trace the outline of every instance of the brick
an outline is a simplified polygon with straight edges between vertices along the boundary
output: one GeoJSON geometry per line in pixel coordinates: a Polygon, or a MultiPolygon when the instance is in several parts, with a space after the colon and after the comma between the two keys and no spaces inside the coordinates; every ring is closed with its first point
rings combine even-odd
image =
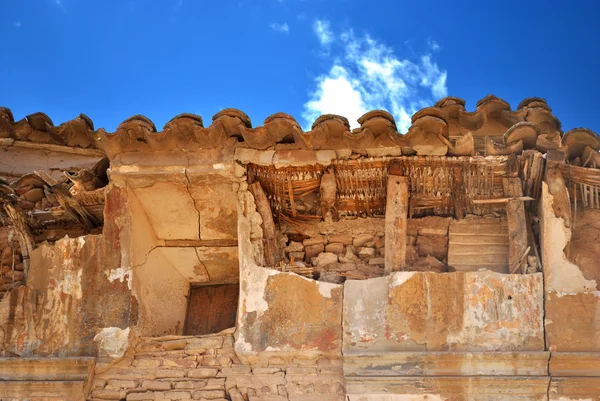
{"type": "Polygon", "coordinates": [[[186,374],[184,370],[174,369],[157,369],[156,372],[156,378],[182,378],[186,376],[186,374]]]}
{"type": "Polygon", "coordinates": [[[214,399],[225,398],[225,392],[222,390],[198,390],[193,393],[194,400],[195,399],[214,399]]]}
{"type": "Polygon", "coordinates": [[[108,383],[106,387],[108,389],[129,389],[134,388],[138,385],[135,381],[131,380],[123,380],[113,379],[108,381],[108,383]]]}
{"type": "Polygon", "coordinates": [[[154,400],[155,396],[153,392],[144,392],[142,393],[132,393],[128,394],[126,400],[128,401],[149,400],[154,400]]]}
{"type": "Polygon", "coordinates": [[[321,244],[317,244],[308,246],[305,249],[305,261],[309,262],[311,259],[324,251],[324,246],[321,242],[321,244]]]}
{"type": "Polygon", "coordinates": [[[192,369],[188,371],[188,375],[186,376],[193,378],[211,378],[216,377],[219,371],[215,368],[200,368],[196,369],[192,369]]]}
{"type": "Polygon", "coordinates": [[[149,381],[143,381],[142,384],[142,388],[149,390],[156,390],[160,391],[169,390],[171,389],[171,383],[167,381],[151,381],[147,380],[149,381]]]}
{"type": "Polygon", "coordinates": [[[119,400],[125,397],[126,393],[124,390],[110,389],[97,389],[92,392],[92,397],[105,400],[119,400]]]}

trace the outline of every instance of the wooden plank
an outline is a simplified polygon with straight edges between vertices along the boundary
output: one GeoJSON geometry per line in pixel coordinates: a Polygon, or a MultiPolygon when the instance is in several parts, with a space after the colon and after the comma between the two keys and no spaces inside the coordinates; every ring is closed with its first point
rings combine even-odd
{"type": "Polygon", "coordinates": [[[508,267],[508,252],[503,255],[493,254],[469,255],[459,255],[453,252],[449,252],[448,259],[448,265],[455,267],[462,264],[502,264],[508,267]]]}
{"type": "Polygon", "coordinates": [[[508,239],[507,235],[495,236],[470,236],[464,235],[462,236],[450,236],[449,245],[458,245],[465,246],[482,245],[480,246],[489,245],[508,245],[508,239]]]}
{"type": "Polygon", "coordinates": [[[508,236],[508,226],[506,223],[484,224],[480,224],[474,220],[471,225],[460,225],[452,223],[450,226],[449,235],[459,235],[464,234],[472,236],[481,235],[495,235],[508,236]]]}
{"type": "Polygon", "coordinates": [[[503,245],[490,245],[486,244],[480,245],[462,245],[458,246],[453,252],[453,256],[466,256],[470,255],[474,256],[481,255],[499,255],[503,256],[507,255],[509,246],[508,243],[503,245]]]}
{"type": "Polygon", "coordinates": [[[408,178],[395,175],[389,175],[387,185],[386,205],[385,228],[385,246],[386,250],[385,257],[385,273],[388,274],[394,271],[403,270],[405,266],[408,210],[408,178]]]}
{"type": "MultiPolygon", "coordinates": [[[[509,243],[509,266],[513,267],[519,264],[528,245],[527,240],[527,231],[525,213],[525,208],[523,202],[512,200],[506,204],[506,211],[508,227],[509,243]]],[[[504,192],[507,197],[522,197],[522,186],[520,178],[504,178],[503,181],[504,192]]]]}

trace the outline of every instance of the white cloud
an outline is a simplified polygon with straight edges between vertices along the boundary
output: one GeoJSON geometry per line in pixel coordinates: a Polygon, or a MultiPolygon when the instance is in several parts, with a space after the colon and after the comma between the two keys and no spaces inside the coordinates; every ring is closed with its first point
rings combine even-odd
{"type": "Polygon", "coordinates": [[[21,22],[19,21],[14,21],[12,25],[13,25],[13,27],[17,28],[21,27],[21,22]]]}
{"type": "Polygon", "coordinates": [[[334,38],[331,30],[329,21],[321,20],[316,20],[313,26],[314,31],[320,41],[322,45],[328,45],[332,42],[334,38]]]}
{"type": "Polygon", "coordinates": [[[431,50],[435,52],[439,51],[441,48],[439,44],[434,40],[430,38],[428,40],[428,44],[431,50]]]}
{"type": "Polygon", "coordinates": [[[289,27],[287,23],[279,24],[281,23],[272,23],[270,26],[274,31],[282,33],[289,33],[289,27]]]}
{"type": "MultiPolygon", "coordinates": [[[[448,74],[440,68],[428,53],[412,59],[398,57],[391,48],[367,35],[357,38],[351,30],[341,34],[338,48],[330,53],[332,66],[328,71],[318,76],[315,80],[316,87],[309,100],[304,105],[303,117],[309,126],[319,115],[329,113],[337,114],[347,117],[353,127],[358,127],[356,120],[367,111],[374,109],[388,110],[395,117],[399,131],[405,133],[411,125],[411,116],[422,107],[428,106],[447,95],[446,79],[448,74]]],[[[329,29],[328,37],[329,41],[320,40],[324,47],[334,41],[334,36],[329,29]]],[[[315,33],[320,37],[319,31],[315,28],[315,33]]]]}

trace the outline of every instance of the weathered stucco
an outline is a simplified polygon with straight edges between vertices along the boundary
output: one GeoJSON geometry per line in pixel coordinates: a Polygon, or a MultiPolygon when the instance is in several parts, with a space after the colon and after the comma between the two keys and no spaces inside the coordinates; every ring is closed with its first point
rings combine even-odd
{"type": "Polygon", "coordinates": [[[361,281],[347,281],[344,290],[344,340],[343,349],[346,354],[382,351],[499,350],[543,350],[544,344],[542,321],[543,312],[542,299],[542,274],[522,275],[505,275],[491,272],[449,273],[445,274],[406,272],[398,272],[385,277],[361,281]]]}
{"type": "Polygon", "coordinates": [[[253,213],[252,204],[245,202],[248,198],[241,194],[238,212],[238,228],[240,268],[240,292],[235,349],[240,358],[265,357],[270,354],[278,355],[296,355],[300,352],[305,356],[313,357],[321,354],[339,355],[341,348],[341,340],[342,286],[308,279],[289,273],[283,273],[259,266],[255,262],[255,249],[251,241],[251,223],[247,216],[253,213]]]}
{"type": "Polygon", "coordinates": [[[571,238],[571,229],[565,226],[563,218],[556,216],[553,207],[553,196],[550,192],[547,183],[542,181],[542,192],[540,201],[539,214],[541,226],[540,233],[541,253],[544,270],[545,282],[545,287],[546,291],[553,291],[566,294],[571,294],[588,291],[594,291],[598,285],[594,280],[586,280],[582,272],[578,266],[568,260],[565,251],[571,238]]]}

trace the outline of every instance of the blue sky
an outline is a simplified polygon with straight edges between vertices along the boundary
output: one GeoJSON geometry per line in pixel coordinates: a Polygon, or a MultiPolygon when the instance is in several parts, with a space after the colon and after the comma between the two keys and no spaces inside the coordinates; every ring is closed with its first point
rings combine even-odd
{"type": "Polygon", "coordinates": [[[467,99],[467,109],[473,110],[478,99],[492,93],[510,102],[514,109],[524,97],[537,96],[546,98],[566,130],[583,125],[600,133],[600,122],[595,96],[600,90],[600,43],[599,4],[594,1],[419,1],[379,0],[361,1],[339,0],[97,0],[0,0],[0,35],[3,44],[0,59],[0,104],[12,109],[17,119],[36,111],[46,112],[57,124],[85,112],[98,126],[113,131],[122,120],[138,112],[152,119],[159,129],[172,117],[185,111],[202,115],[207,126],[213,114],[226,107],[236,107],[248,113],[254,125],[261,125],[264,118],[280,110],[292,115],[306,128],[321,113],[329,112],[346,115],[353,122],[367,109],[384,108],[393,113],[402,132],[408,127],[410,115],[419,108],[431,104],[447,94],[467,99]]]}

